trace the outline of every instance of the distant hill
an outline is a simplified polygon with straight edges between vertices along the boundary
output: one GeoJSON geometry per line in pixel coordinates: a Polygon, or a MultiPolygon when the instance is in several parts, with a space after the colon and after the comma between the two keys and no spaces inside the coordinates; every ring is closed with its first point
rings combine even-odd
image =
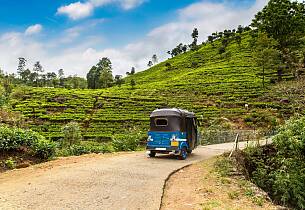
{"type": "MultiPolygon", "coordinates": [[[[149,69],[127,77],[124,85],[100,90],[76,90],[41,88],[24,88],[15,90],[12,96],[12,106],[14,111],[19,111],[24,115],[27,126],[55,140],[62,137],[61,127],[69,121],[79,121],[85,139],[108,140],[115,134],[146,132],[150,126],[148,121],[150,112],[157,108],[170,107],[177,107],[194,111],[205,127],[220,119],[224,119],[231,126],[236,128],[271,127],[286,116],[292,114],[288,103],[282,103],[280,94],[270,100],[270,91],[275,86],[270,82],[277,76],[272,72],[266,72],[266,89],[262,85],[262,70],[255,65],[252,56],[251,38],[250,31],[242,34],[242,39],[240,44],[233,40],[228,45],[222,55],[219,51],[221,40],[199,46],[198,51],[190,51],[158,64],[149,69]],[[130,84],[132,79],[136,84],[133,90],[130,84]],[[249,104],[248,110],[244,104],[249,104]]],[[[290,79],[289,75],[284,75],[284,79],[290,79]]]]}

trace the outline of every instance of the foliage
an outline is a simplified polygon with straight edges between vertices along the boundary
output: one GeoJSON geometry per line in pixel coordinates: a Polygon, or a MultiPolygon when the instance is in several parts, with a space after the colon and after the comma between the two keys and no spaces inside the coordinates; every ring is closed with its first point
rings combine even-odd
{"type": "MultiPolygon", "coordinates": [[[[258,38],[256,42],[256,47],[254,53],[254,59],[258,66],[262,68],[263,82],[263,87],[265,84],[265,72],[269,70],[276,69],[278,73],[278,69],[281,63],[281,59],[280,58],[281,54],[279,50],[276,49],[277,43],[274,39],[268,37],[267,34],[263,33],[259,33],[258,38]]],[[[278,74],[279,78],[282,76],[278,74]]]]}
{"type": "Polygon", "coordinates": [[[270,0],[263,10],[257,13],[252,23],[252,26],[266,33],[271,36],[279,42],[281,49],[282,49],[292,44],[295,44],[297,40],[304,35],[305,29],[305,4],[296,1],[284,0],[270,0]]]}
{"type": "Polygon", "coordinates": [[[216,161],[214,165],[215,168],[217,172],[218,172],[220,176],[225,177],[231,175],[231,174],[233,170],[233,163],[231,159],[222,157],[219,157],[216,161]]]}
{"type": "Polygon", "coordinates": [[[9,169],[15,169],[16,167],[16,162],[11,158],[8,159],[4,161],[5,166],[9,169]]]}
{"type": "Polygon", "coordinates": [[[135,88],[136,84],[135,80],[132,79],[130,82],[130,84],[133,90],[135,88]]]}
{"type": "Polygon", "coordinates": [[[104,57],[96,65],[92,67],[87,75],[88,88],[90,89],[94,89],[105,88],[112,86],[113,82],[112,68],[112,64],[109,58],[104,57]]]}
{"type": "Polygon", "coordinates": [[[270,193],[271,197],[282,204],[291,206],[297,209],[305,209],[305,195],[304,191],[305,185],[305,177],[304,173],[305,163],[305,157],[304,153],[305,149],[305,117],[301,117],[299,118],[293,118],[287,122],[284,126],[282,126],[278,134],[273,138],[274,146],[256,147],[250,147],[245,151],[246,167],[252,180],[259,186],[270,193]]]}
{"type": "Polygon", "coordinates": [[[119,134],[121,135],[114,135],[112,143],[113,147],[115,151],[136,151],[139,146],[140,140],[140,136],[138,135],[123,135],[119,134]]]}
{"type": "Polygon", "coordinates": [[[63,135],[64,133],[63,144],[66,146],[71,146],[77,144],[79,144],[82,138],[82,137],[79,125],[77,122],[71,122],[69,123],[63,127],[63,135]]]}
{"type": "Polygon", "coordinates": [[[1,152],[10,151],[17,151],[23,148],[28,148],[30,151],[30,153],[42,159],[46,159],[51,158],[54,154],[56,145],[52,142],[47,140],[42,136],[35,132],[28,130],[24,130],[17,128],[10,128],[4,125],[0,125],[0,150],[1,152]]]}
{"type": "MultiPolygon", "coordinates": [[[[214,48],[211,44],[199,45],[198,51],[189,51],[158,64],[147,70],[126,77],[123,84],[105,89],[92,90],[52,88],[23,88],[14,89],[10,101],[12,111],[22,113],[26,122],[26,126],[55,141],[63,138],[62,127],[72,121],[78,122],[84,139],[101,142],[110,141],[115,134],[128,134],[131,130],[147,132],[149,128],[149,115],[155,108],[176,107],[194,111],[199,118],[202,127],[208,127],[215,119],[226,118],[230,122],[244,129],[264,127],[268,127],[273,121],[280,122],[295,112],[302,112],[305,107],[296,110],[288,103],[282,103],[281,101],[285,95],[282,88],[275,91],[269,81],[278,75],[275,71],[266,72],[265,77],[266,81],[265,88],[262,87],[261,70],[254,61],[251,44],[252,38],[249,32],[243,32],[240,47],[234,39],[230,39],[226,51],[231,53],[230,60],[218,54],[218,49],[222,44],[222,37],[214,41],[214,48]],[[134,90],[131,85],[132,79],[136,84],[134,90]],[[245,109],[245,104],[249,104],[249,109],[245,109]],[[255,123],[265,119],[264,123],[255,123]],[[267,112],[271,117],[264,117],[267,112]]],[[[304,92],[296,91],[292,94],[299,99],[300,105],[303,99],[298,96],[304,92]]],[[[283,74],[283,81],[291,79],[293,75],[283,74]]]]}

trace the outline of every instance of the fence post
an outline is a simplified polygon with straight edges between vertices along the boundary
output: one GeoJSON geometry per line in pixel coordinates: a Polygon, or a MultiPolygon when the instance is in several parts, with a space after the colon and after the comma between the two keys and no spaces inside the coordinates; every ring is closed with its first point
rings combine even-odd
{"type": "Polygon", "coordinates": [[[238,148],[239,138],[239,134],[237,134],[235,139],[234,146],[229,156],[230,159],[233,154],[233,152],[237,150],[238,148]]]}

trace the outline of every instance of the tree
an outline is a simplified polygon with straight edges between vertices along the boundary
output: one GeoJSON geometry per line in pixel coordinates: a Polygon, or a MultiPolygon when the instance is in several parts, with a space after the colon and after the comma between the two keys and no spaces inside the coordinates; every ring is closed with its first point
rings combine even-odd
{"type": "Polygon", "coordinates": [[[58,72],[59,85],[60,87],[64,87],[64,70],[63,69],[59,69],[58,72]]]}
{"type": "Polygon", "coordinates": [[[283,0],[270,0],[266,6],[264,7],[262,11],[258,12],[252,22],[251,26],[256,28],[260,31],[266,33],[277,41],[281,50],[290,45],[294,45],[298,40],[299,38],[303,37],[305,30],[305,3],[298,3],[297,1],[283,0]]]}
{"type": "Polygon", "coordinates": [[[42,66],[38,60],[34,65],[33,72],[36,74],[33,74],[34,78],[35,86],[38,86],[39,81],[40,73],[43,73],[44,71],[42,66]]]}
{"type": "Polygon", "coordinates": [[[155,53],[152,57],[152,60],[153,64],[157,64],[158,63],[158,59],[156,54],[155,53]]]}
{"type": "Polygon", "coordinates": [[[210,35],[209,37],[208,35],[208,41],[213,44],[214,38],[214,37],[210,35]]]}
{"type": "Polygon", "coordinates": [[[123,83],[125,81],[122,79],[122,75],[116,75],[114,80],[116,85],[118,85],[120,88],[123,83]]]}
{"type": "Polygon", "coordinates": [[[132,67],[130,73],[132,75],[136,74],[135,73],[135,67],[132,67]]]}
{"type": "Polygon", "coordinates": [[[148,67],[152,67],[153,66],[153,62],[151,61],[149,61],[147,65],[148,67]]]}
{"type": "Polygon", "coordinates": [[[17,59],[19,60],[19,63],[18,64],[17,73],[20,77],[23,82],[26,82],[24,77],[25,75],[23,74],[25,70],[27,60],[25,58],[21,57],[17,59]]]}
{"type": "Polygon", "coordinates": [[[70,89],[82,89],[86,88],[87,84],[87,82],[84,78],[80,77],[79,77],[76,75],[72,76],[69,76],[63,80],[65,80],[65,86],[63,87],[70,89]]]}
{"type": "Polygon", "coordinates": [[[135,90],[136,83],[134,79],[133,78],[130,82],[130,84],[133,90],[134,88],[135,90]]]}
{"type": "Polygon", "coordinates": [[[190,46],[190,47],[192,50],[196,50],[197,49],[197,45],[199,33],[197,28],[194,28],[194,29],[191,35],[193,39],[193,41],[190,46]]]}
{"type": "Polygon", "coordinates": [[[256,43],[256,47],[254,53],[254,57],[255,61],[260,68],[262,68],[263,84],[263,88],[265,85],[265,72],[273,68],[275,69],[279,69],[280,67],[281,62],[280,55],[281,55],[280,51],[276,49],[276,48],[278,44],[273,38],[269,38],[266,33],[260,33],[258,36],[257,42],[256,43]]]}
{"type": "Polygon", "coordinates": [[[98,71],[97,72],[97,67],[95,66],[93,66],[90,70],[87,75],[87,85],[89,89],[97,89],[99,86],[99,81],[100,75],[98,71]]]}
{"type": "Polygon", "coordinates": [[[20,76],[23,82],[27,84],[31,81],[29,81],[30,79],[30,77],[31,71],[28,69],[25,70],[19,73],[20,76]]]}
{"type": "Polygon", "coordinates": [[[105,88],[110,87],[112,85],[113,81],[112,68],[112,64],[109,58],[105,57],[101,59],[97,65],[97,71],[100,72],[100,86],[98,87],[105,88]]]}
{"type": "Polygon", "coordinates": [[[243,33],[244,29],[245,28],[241,25],[239,25],[236,32],[240,34],[243,33]]]}
{"type": "Polygon", "coordinates": [[[87,75],[87,80],[88,88],[91,89],[105,88],[110,87],[113,83],[112,66],[111,62],[109,58],[104,57],[104,58],[101,59],[96,66],[93,66],[90,70],[87,75]]]}

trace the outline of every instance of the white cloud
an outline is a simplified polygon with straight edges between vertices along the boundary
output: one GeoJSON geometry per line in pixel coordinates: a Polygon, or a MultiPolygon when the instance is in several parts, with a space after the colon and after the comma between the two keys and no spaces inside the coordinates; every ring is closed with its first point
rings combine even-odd
{"type": "Polygon", "coordinates": [[[67,15],[70,19],[75,20],[87,17],[91,15],[93,11],[94,7],[91,2],[84,3],[78,2],[77,2],[58,8],[57,13],[58,14],[63,15],[67,15]]]}
{"type": "Polygon", "coordinates": [[[31,35],[36,34],[41,32],[43,28],[42,25],[38,24],[36,24],[31,26],[30,26],[26,29],[25,34],[26,35],[31,35]]]}
{"type": "MultiPolygon", "coordinates": [[[[37,60],[41,61],[42,65],[49,71],[55,71],[58,69],[63,68],[67,74],[76,74],[85,76],[91,66],[96,64],[98,60],[105,56],[110,58],[113,64],[114,70],[114,74],[124,74],[134,66],[139,70],[144,70],[149,60],[153,54],[157,54],[161,61],[168,58],[166,52],[174,47],[181,42],[187,44],[191,42],[191,33],[194,27],[198,27],[201,41],[205,40],[207,36],[213,32],[228,29],[232,29],[239,25],[248,25],[256,13],[261,10],[268,0],[256,0],[255,4],[248,8],[233,8],[221,3],[211,3],[204,1],[190,5],[176,12],[178,16],[176,20],[160,26],[150,31],[146,36],[139,40],[119,48],[100,49],[95,46],[101,46],[101,40],[97,40],[97,37],[90,37],[78,39],[75,46],[62,50],[56,49],[56,45],[60,46],[63,43],[60,38],[50,47],[50,43],[41,43],[28,39],[21,34],[15,33],[8,33],[0,36],[0,66],[6,70],[12,72],[16,72],[17,58],[21,56],[25,57],[30,61],[30,65],[37,60]]],[[[63,37],[68,36],[67,40],[78,38],[81,28],[76,27],[66,30],[63,37]]]]}
{"type": "Polygon", "coordinates": [[[134,8],[142,4],[142,3],[147,0],[88,0],[87,2],[83,3],[79,1],[71,4],[60,7],[57,11],[57,14],[63,15],[67,15],[70,19],[75,20],[76,20],[88,17],[92,14],[95,7],[102,7],[106,5],[115,3],[116,4],[120,5],[121,8],[125,10],[129,10],[134,8]]]}

